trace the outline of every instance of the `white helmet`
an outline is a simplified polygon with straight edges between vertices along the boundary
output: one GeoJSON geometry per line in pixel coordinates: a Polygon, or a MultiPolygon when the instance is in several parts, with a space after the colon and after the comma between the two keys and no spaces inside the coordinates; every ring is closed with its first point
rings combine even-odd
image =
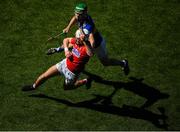
{"type": "MultiPolygon", "coordinates": [[[[80,38],[81,35],[83,35],[82,31],[79,29],[78,29],[75,34],[76,38],[80,38]]],[[[89,31],[87,29],[83,29],[84,34],[87,36],[89,36],[89,31]]]]}

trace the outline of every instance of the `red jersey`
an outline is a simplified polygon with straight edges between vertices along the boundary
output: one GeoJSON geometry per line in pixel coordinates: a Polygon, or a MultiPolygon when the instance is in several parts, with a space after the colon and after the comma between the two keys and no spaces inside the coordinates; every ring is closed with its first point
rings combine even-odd
{"type": "Polygon", "coordinates": [[[73,44],[72,54],[72,58],[71,59],[69,58],[66,59],[67,68],[72,72],[76,74],[77,72],[77,74],[81,72],[85,67],[85,65],[89,60],[90,56],[86,53],[86,47],[84,45],[80,45],[76,44],[76,39],[74,38],[72,39],[71,40],[71,44],[73,44]]]}

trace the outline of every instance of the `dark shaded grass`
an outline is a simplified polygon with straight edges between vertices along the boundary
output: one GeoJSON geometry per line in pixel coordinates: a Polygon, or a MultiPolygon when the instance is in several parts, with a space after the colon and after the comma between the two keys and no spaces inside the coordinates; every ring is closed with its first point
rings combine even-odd
{"type": "MultiPolygon", "coordinates": [[[[20,90],[22,86],[33,82],[37,76],[49,67],[64,58],[64,53],[46,57],[45,52],[50,47],[58,46],[58,42],[53,42],[46,45],[44,43],[49,36],[61,32],[73,14],[74,5],[78,2],[77,0],[64,1],[53,0],[49,1],[40,1],[31,0],[19,1],[6,0],[0,2],[0,95],[0,130],[168,130],[179,130],[180,118],[179,111],[180,107],[179,102],[179,78],[180,73],[179,66],[180,51],[179,44],[179,38],[180,34],[179,29],[180,4],[178,0],[156,0],[144,1],[140,0],[116,1],[105,0],[91,1],[86,1],[89,8],[89,12],[92,16],[98,28],[106,39],[108,52],[111,57],[122,59],[123,58],[128,58],[131,69],[131,73],[127,78],[119,67],[110,67],[106,68],[101,65],[96,56],[92,58],[85,69],[95,77],[91,89],[86,90],[84,86],[76,90],[70,91],[64,91],[62,87],[63,78],[57,77],[49,80],[38,90],[32,93],[24,93],[20,90]],[[162,99],[158,95],[169,95],[162,99]],[[92,99],[100,99],[91,103],[92,99]],[[163,117],[163,120],[158,121],[159,117],[163,117]],[[143,110],[143,105],[149,106],[143,110]],[[31,97],[34,96],[39,98],[31,97]]],[[[74,35],[75,28],[74,27],[68,36],[74,35]]],[[[83,77],[88,76],[84,73],[83,77]]],[[[64,39],[61,36],[60,40],[64,39]]]]}

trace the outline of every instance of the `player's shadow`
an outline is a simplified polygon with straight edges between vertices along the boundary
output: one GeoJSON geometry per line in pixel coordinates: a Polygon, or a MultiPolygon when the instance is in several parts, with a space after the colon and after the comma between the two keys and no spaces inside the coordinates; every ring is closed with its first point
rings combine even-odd
{"type": "Polygon", "coordinates": [[[168,130],[168,126],[166,122],[167,117],[168,118],[165,114],[165,109],[162,107],[158,107],[159,113],[155,113],[146,109],[145,108],[150,106],[160,99],[164,99],[169,97],[169,95],[165,93],[162,93],[158,90],[142,82],[144,80],[142,79],[137,79],[133,77],[131,77],[129,82],[114,81],[106,80],[99,76],[85,71],[83,73],[91,77],[95,82],[110,86],[111,86],[115,89],[113,91],[109,96],[93,95],[96,96],[92,99],[80,102],[75,103],[67,100],[54,98],[55,97],[50,97],[43,94],[38,94],[30,95],[30,97],[44,98],[53,100],[66,105],[73,107],[81,108],[85,108],[105,113],[112,114],[120,116],[125,116],[138,119],[142,119],[150,122],[159,128],[164,128],[162,129],[168,130]],[[112,99],[112,98],[120,88],[123,88],[138,95],[147,99],[144,104],[143,104],[139,107],[126,105],[122,105],[122,107],[117,106],[113,104],[112,99]]]}
{"type": "Polygon", "coordinates": [[[145,79],[138,79],[134,77],[130,77],[129,79],[131,80],[129,82],[113,81],[108,80],[104,80],[101,76],[93,74],[89,72],[85,71],[82,72],[87,75],[93,79],[96,83],[100,83],[105,85],[112,86],[117,92],[117,90],[122,88],[126,90],[134,93],[142,97],[146,98],[146,99],[145,103],[141,105],[141,108],[146,108],[152,105],[157,101],[161,99],[165,99],[169,98],[169,94],[163,93],[162,93],[158,90],[153,87],[146,84],[142,82],[145,79]]]}
{"type": "Polygon", "coordinates": [[[164,108],[158,108],[160,114],[155,113],[145,109],[136,107],[134,106],[124,105],[121,107],[119,107],[113,104],[111,100],[112,97],[116,90],[114,90],[114,92],[112,94],[108,96],[94,95],[95,97],[92,99],[80,102],[76,102],[76,103],[66,100],[62,99],[58,99],[53,97],[47,96],[43,94],[34,94],[30,95],[30,97],[43,98],[53,100],[59,103],[61,103],[70,106],[70,107],[83,108],[89,109],[105,113],[121,116],[129,117],[138,119],[142,119],[150,122],[156,126],[156,127],[167,130],[168,126],[166,122],[167,116],[166,117],[164,108]]]}

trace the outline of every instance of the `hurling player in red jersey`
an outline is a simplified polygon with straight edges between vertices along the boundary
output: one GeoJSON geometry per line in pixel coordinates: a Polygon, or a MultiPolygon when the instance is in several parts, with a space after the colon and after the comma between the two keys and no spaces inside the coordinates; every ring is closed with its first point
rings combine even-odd
{"type": "Polygon", "coordinates": [[[62,61],[51,67],[45,72],[38,77],[34,84],[25,86],[21,89],[24,91],[29,91],[37,89],[38,87],[48,79],[54,76],[61,75],[62,75],[65,77],[64,88],[65,90],[77,88],[78,87],[85,84],[88,88],[90,87],[91,79],[85,78],[87,79],[77,80],[79,75],[84,68],[85,68],[85,64],[89,61],[89,59],[93,54],[93,52],[89,42],[85,40],[85,35],[80,31],[82,30],[77,30],[76,33],[76,37],[74,38],[65,38],[63,41],[63,45],[66,58],[62,60],[62,61]],[[72,51],[69,51],[70,46],[71,47],[73,48],[72,51]]]}

